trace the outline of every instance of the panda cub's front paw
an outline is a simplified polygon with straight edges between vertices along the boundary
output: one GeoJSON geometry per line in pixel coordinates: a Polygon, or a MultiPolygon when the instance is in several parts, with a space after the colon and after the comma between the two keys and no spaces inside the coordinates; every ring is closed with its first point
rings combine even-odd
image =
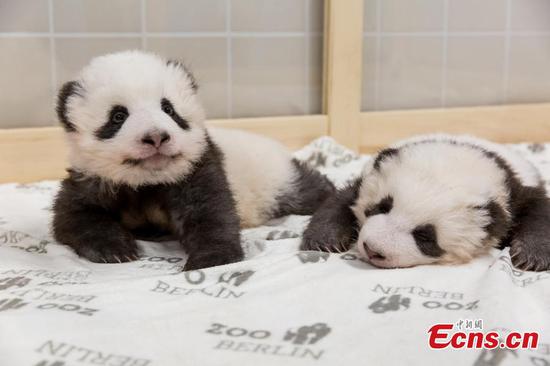
{"type": "Polygon", "coordinates": [[[513,265],[520,270],[529,271],[546,271],[550,270],[550,238],[545,238],[546,242],[540,243],[529,243],[525,241],[515,240],[512,243],[510,249],[510,255],[513,265]]]}
{"type": "Polygon", "coordinates": [[[245,257],[241,250],[234,253],[200,253],[190,254],[189,258],[184,266],[183,271],[189,271],[212,267],[224,265],[240,261],[245,257]]]}
{"type": "Polygon", "coordinates": [[[76,251],[78,255],[96,263],[115,263],[130,262],[139,259],[137,244],[133,238],[125,237],[118,240],[109,239],[105,240],[97,241],[89,245],[83,245],[77,248],[76,251]]]}
{"type": "Polygon", "coordinates": [[[305,235],[300,246],[300,250],[307,251],[319,251],[336,253],[340,253],[349,250],[349,245],[345,245],[336,241],[336,240],[332,241],[328,239],[323,239],[310,237],[305,235]]]}

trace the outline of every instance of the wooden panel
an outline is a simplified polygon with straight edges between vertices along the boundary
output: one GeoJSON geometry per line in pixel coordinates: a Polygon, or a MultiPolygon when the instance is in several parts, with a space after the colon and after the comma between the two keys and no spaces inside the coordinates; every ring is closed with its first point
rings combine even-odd
{"type": "Polygon", "coordinates": [[[328,120],[326,116],[322,115],[308,115],[306,116],[278,117],[252,118],[231,119],[209,120],[208,125],[220,127],[233,128],[245,130],[268,136],[277,140],[283,143],[288,147],[295,150],[304,146],[313,140],[328,133],[328,120]]]}
{"type": "MultiPolygon", "coordinates": [[[[0,183],[11,182],[30,182],[47,179],[59,179],[65,175],[67,150],[65,146],[63,131],[58,127],[44,127],[40,128],[12,129],[0,130],[0,183]]],[[[208,125],[230,128],[237,128],[269,136],[282,142],[292,149],[297,149],[305,145],[314,139],[327,134],[328,130],[328,122],[326,116],[300,116],[265,118],[257,118],[207,121],[208,125]]]]}
{"type": "Polygon", "coordinates": [[[420,134],[441,132],[459,134],[471,134],[501,143],[513,143],[526,141],[535,142],[550,142],[550,104],[530,104],[528,105],[512,105],[440,109],[410,110],[379,112],[369,112],[361,114],[361,152],[374,152],[387,145],[397,140],[420,134]]]}
{"type": "Polygon", "coordinates": [[[47,179],[55,179],[61,177],[65,174],[66,162],[66,150],[64,138],[61,128],[55,127],[43,127],[41,128],[33,128],[0,130],[0,183],[9,182],[29,182],[47,179]]]}
{"type": "Polygon", "coordinates": [[[359,147],[359,122],[360,118],[362,58],[363,0],[326,0],[325,34],[324,93],[323,99],[325,111],[329,119],[329,134],[339,142],[356,151],[359,147]]]}

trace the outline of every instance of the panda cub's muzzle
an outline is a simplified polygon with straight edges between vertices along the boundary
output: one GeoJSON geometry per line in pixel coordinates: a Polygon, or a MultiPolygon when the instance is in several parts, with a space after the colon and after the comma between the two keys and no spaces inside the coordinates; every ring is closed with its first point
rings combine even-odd
{"type": "Polygon", "coordinates": [[[158,170],[162,169],[172,162],[182,157],[181,153],[172,154],[169,146],[167,146],[171,140],[171,136],[168,132],[155,129],[147,132],[142,136],[138,143],[144,156],[136,158],[127,158],[123,160],[123,165],[139,166],[148,169],[158,170]]]}

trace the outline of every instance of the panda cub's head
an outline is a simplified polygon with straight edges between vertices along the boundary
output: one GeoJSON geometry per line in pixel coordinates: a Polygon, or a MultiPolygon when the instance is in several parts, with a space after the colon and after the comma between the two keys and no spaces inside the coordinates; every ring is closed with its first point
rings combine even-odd
{"type": "Polygon", "coordinates": [[[59,92],[57,104],[58,117],[66,132],[69,148],[71,168],[86,175],[97,176],[111,183],[129,185],[135,187],[146,184],[169,183],[180,180],[201,156],[206,146],[206,134],[204,126],[204,111],[196,95],[197,87],[193,77],[181,63],[165,60],[155,55],[136,51],[125,51],[95,58],[85,67],[74,81],[67,82],[59,92]]]}
{"type": "Polygon", "coordinates": [[[508,194],[505,172],[481,149],[448,141],[427,141],[384,150],[366,167],[363,173],[357,199],[352,207],[359,224],[357,247],[360,254],[375,266],[386,268],[406,267],[434,263],[463,263],[497,245],[505,234],[510,220],[508,194]]]}

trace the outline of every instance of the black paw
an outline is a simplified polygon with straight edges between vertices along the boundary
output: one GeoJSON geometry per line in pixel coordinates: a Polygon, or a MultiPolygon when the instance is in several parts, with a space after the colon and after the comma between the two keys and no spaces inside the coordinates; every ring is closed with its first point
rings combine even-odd
{"type": "Polygon", "coordinates": [[[339,243],[336,241],[325,240],[321,240],[305,237],[304,237],[300,246],[300,250],[309,251],[319,251],[335,253],[340,253],[348,251],[350,247],[350,244],[343,243],[339,243]]]}
{"type": "Polygon", "coordinates": [[[514,241],[510,248],[510,255],[513,265],[520,270],[529,271],[546,271],[550,270],[550,243],[533,243],[527,244],[526,242],[514,241]]]}
{"type": "Polygon", "coordinates": [[[184,267],[183,271],[189,271],[218,266],[224,265],[240,261],[243,259],[244,255],[243,256],[242,252],[233,254],[221,253],[195,254],[190,255],[184,267]]]}
{"type": "Polygon", "coordinates": [[[90,245],[83,245],[76,249],[78,255],[96,263],[119,263],[135,261],[139,258],[137,245],[133,238],[125,238],[117,241],[112,239],[108,240],[104,240],[98,243],[94,243],[90,245]]]}

